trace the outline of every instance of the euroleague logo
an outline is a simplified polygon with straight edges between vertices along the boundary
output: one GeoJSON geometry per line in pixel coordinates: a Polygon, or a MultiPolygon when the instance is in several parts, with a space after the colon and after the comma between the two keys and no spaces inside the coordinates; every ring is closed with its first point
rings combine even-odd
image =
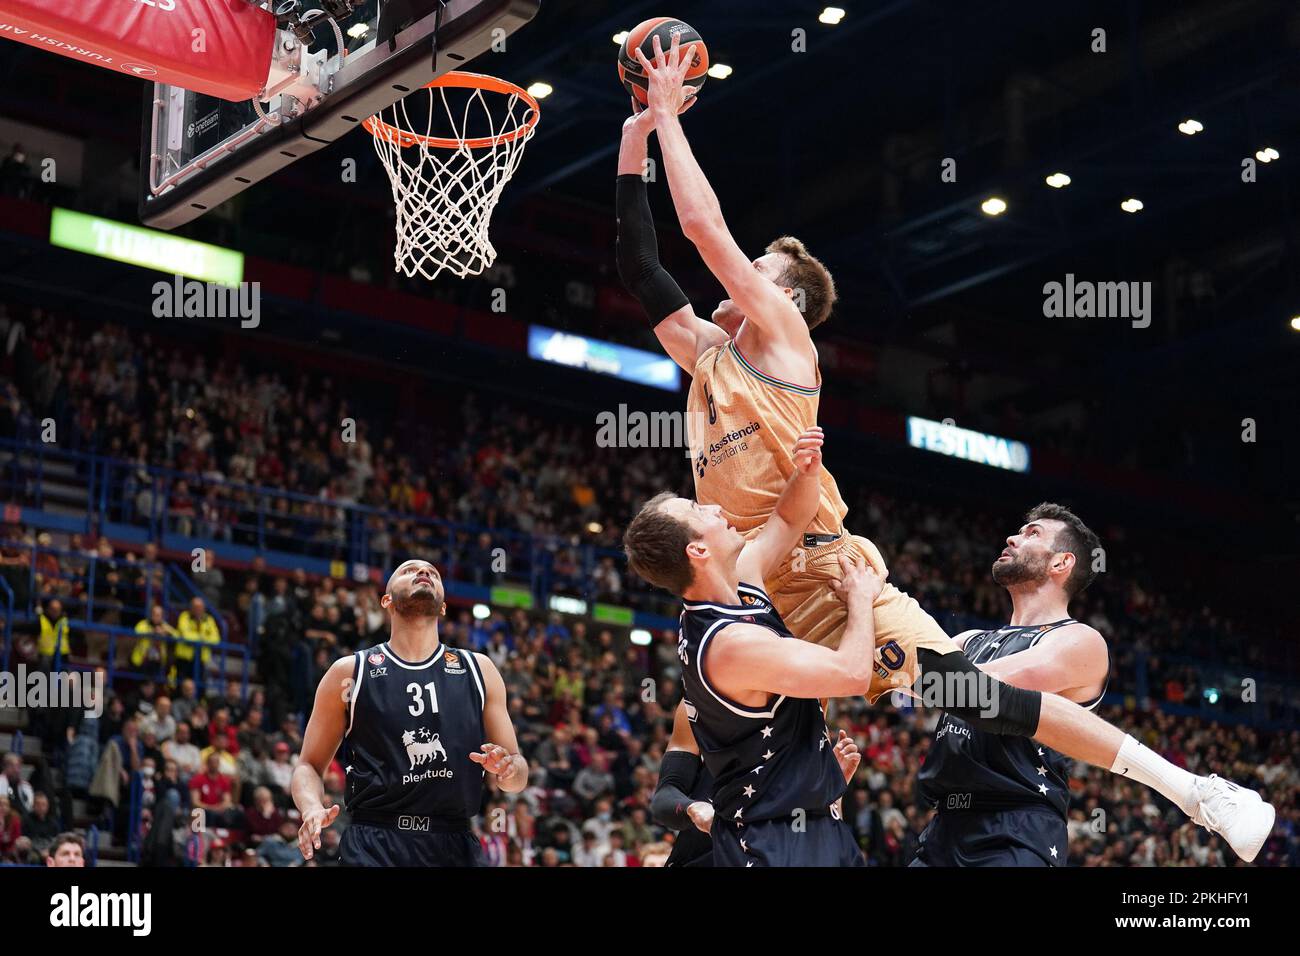
{"type": "Polygon", "coordinates": [[[460,666],[461,663],[459,655],[449,650],[445,652],[444,658],[445,672],[451,674],[461,674],[465,673],[465,668],[460,666]]]}

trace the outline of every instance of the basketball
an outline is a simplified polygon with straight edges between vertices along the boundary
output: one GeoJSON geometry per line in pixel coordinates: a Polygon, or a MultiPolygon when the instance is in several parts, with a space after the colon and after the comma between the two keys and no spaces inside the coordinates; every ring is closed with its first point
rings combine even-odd
{"type": "Polygon", "coordinates": [[[662,50],[667,53],[674,37],[680,37],[680,47],[695,43],[694,59],[686,75],[685,85],[694,89],[697,95],[704,84],[709,66],[708,51],[699,33],[683,21],[670,17],[657,17],[643,21],[628,33],[622,42],[618,56],[618,73],[620,81],[639,105],[647,107],[647,79],[633,52],[638,46],[649,61],[653,62],[655,55],[653,41],[655,36],[659,37],[662,50]]]}

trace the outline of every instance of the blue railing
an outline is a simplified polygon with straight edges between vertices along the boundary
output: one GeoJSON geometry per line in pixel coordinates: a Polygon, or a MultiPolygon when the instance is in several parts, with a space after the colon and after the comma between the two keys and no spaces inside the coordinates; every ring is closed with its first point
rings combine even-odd
{"type": "Polygon", "coordinates": [[[664,612],[666,599],[630,580],[622,550],[578,542],[574,536],[535,535],[437,519],[209,477],[33,443],[0,439],[0,450],[11,453],[0,471],[0,499],[39,509],[46,497],[42,488],[47,459],[69,465],[85,487],[85,520],[66,522],[82,534],[96,532],[120,539],[152,540],[169,550],[189,550],[198,542],[211,542],[224,556],[243,561],[261,555],[269,564],[292,568],[309,559],[352,567],[390,567],[410,555],[436,555],[446,578],[486,586],[509,582],[527,586],[535,596],[570,595],[592,602],[603,600],[664,612]],[[618,598],[599,593],[596,571],[604,559],[613,560],[624,587],[618,598]]]}
{"type": "MultiPolygon", "coordinates": [[[[161,660],[154,672],[137,672],[129,665],[131,651],[138,640],[147,639],[168,644],[169,648],[182,644],[195,648],[191,675],[199,686],[206,685],[206,670],[201,657],[219,655],[218,672],[223,683],[227,678],[227,664],[231,654],[241,659],[241,681],[246,694],[249,675],[249,648],[230,641],[226,624],[218,609],[213,607],[193,583],[171,563],[129,560],[119,558],[105,559],[57,548],[32,544],[28,546],[30,583],[28,604],[20,609],[11,603],[6,618],[6,633],[18,612],[28,619],[35,619],[35,605],[57,599],[64,605],[67,619],[84,630],[108,637],[107,679],[110,684],[115,677],[166,679],[164,664],[161,660]],[[176,610],[187,606],[195,596],[201,600],[218,627],[219,642],[198,644],[164,634],[135,632],[134,628],[103,621],[104,613],[113,610],[128,618],[147,619],[154,603],[162,604],[165,614],[173,617],[176,610]],[[118,598],[106,601],[95,594],[103,566],[108,563],[118,574],[135,571],[144,582],[140,603],[118,598]],[[49,588],[50,579],[83,586],[81,593],[62,594],[49,588]],[[124,659],[118,654],[119,640],[128,642],[124,659]],[[53,559],[37,579],[44,555],[53,559]],[[163,586],[155,586],[155,578],[162,571],[163,586]],[[73,571],[85,562],[85,573],[73,571]]],[[[56,641],[54,668],[62,667],[62,640],[56,641]]],[[[166,655],[174,665],[177,661],[174,653],[166,655]]],[[[5,642],[6,666],[10,643],[5,642]]]]}
{"type": "Polygon", "coordinates": [[[131,772],[127,824],[127,841],[126,850],[127,860],[134,864],[139,864],[142,840],[141,834],[143,801],[143,777],[139,771],[131,772]]]}
{"type": "Polygon", "coordinates": [[[15,612],[15,595],[7,580],[0,576],[0,599],[2,599],[5,610],[5,617],[3,629],[3,643],[0,647],[0,669],[8,673],[12,641],[12,624],[15,612]]]}

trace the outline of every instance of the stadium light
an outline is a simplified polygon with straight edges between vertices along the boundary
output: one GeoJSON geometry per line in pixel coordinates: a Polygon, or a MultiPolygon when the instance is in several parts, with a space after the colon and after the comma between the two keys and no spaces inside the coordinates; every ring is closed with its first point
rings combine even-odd
{"type": "Polygon", "coordinates": [[[723,63],[714,63],[707,69],[707,75],[713,78],[721,80],[730,77],[734,71],[732,67],[723,63]]]}
{"type": "Polygon", "coordinates": [[[1072,181],[1070,176],[1062,172],[1056,172],[1046,177],[1045,181],[1047,185],[1057,189],[1070,185],[1072,181]]]}
{"type": "Polygon", "coordinates": [[[1295,315],[1290,321],[1290,326],[1293,331],[1300,332],[1300,315],[1295,315]]]}
{"type": "Polygon", "coordinates": [[[1256,152],[1255,156],[1258,161],[1266,164],[1278,159],[1280,159],[1280,153],[1275,149],[1271,147],[1266,147],[1256,152]]]}
{"type": "Polygon", "coordinates": [[[630,31],[623,30],[613,35],[612,39],[614,43],[621,46],[628,36],[630,31]]]}
{"type": "Polygon", "coordinates": [[[536,81],[527,88],[527,92],[537,99],[542,99],[550,95],[553,91],[553,87],[548,83],[541,81],[536,81]]]}
{"type": "Polygon", "coordinates": [[[484,620],[490,617],[491,611],[487,605],[479,603],[474,605],[472,609],[473,617],[477,620],[484,620]]]}
{"type": "Polygon", "coordinates": [[[1144,208],[1144,204],[1139,200],[1135,198],[1128,198],[1121,203],[1121,207],[1125,212],[1134,213],[1140,211],[1144,208]]]}
{"type": "Polygon", "coordinates": [[[1178,130],[1184,134],[1190,136],[1194,135],[1204,130],[1204,126],[1198,121],[1194,119],[1188,119],[1178,124],[1178,130]]]}
{"type": "Polygon", "coordinates": [[[993,216],[998,216],[1005,212],[1008,207],[1006,202],[1002,198],[994,196],[984,200],[981,204],[981,209],[986,215],[993,216]]]}
{"type": "Polygon", "coordinates": [[[648,630],[642,629],[633,629],[630,633],[630,640],[632,644],[639,646],[649,646],[652,642],[652,635],[648,630]]]}
{"type": "Polygon", "coordinates": [[[831,25],[837,25],[842,21],[846,14],[844,9],[836,7],[825,7],[818,17],[820,23],[831,25]]]}
{"type": "Polygon", "coordinates": [[[347,35],[355,39],[359,39],[365,36],[369,31],[369,25],[364,22],[358,22],[350,27],[347,31],[347,35]]]}

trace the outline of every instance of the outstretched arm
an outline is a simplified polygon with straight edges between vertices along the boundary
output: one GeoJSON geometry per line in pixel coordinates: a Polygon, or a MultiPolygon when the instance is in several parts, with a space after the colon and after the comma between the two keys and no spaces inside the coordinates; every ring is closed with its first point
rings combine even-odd
{"type": "Polygon", "coordinates": [[[679,287],[659,261],[656,235],[644,177],[649,135],[653,128],[653,114],[646,110],[624,122],[620,148],[616,188],[617,240],[617,266],[621,281],[645,311],[661,344],[673,360],[689,374],[693,374],[700,355],[711,346],[725,341],[726,335],[720,328],[698,317],[679,287]]]}
{"type": "Polygon", "coordinates": [[[772,514],[755,537],[745,545],[737,563],[742,580],[761,582],[777,569],[801,540],[803,534],[816,515],[820,499],[823,434],[820,426],[812,426],[801,434],[794,448],[795,469],[772,514]]]}
{"type": "Polygon", "coordinates": [[[653,40],[656,57],[653,65],[638,48],[636,55],[648,79],[649,112],[653,114],[671,192],[683,234],[694,243],[707,265],[748,319],[764,333],[779,340],[812,344],[807,324],[789,295],[757,271],[730,233],[715,194],[691,150],[677,115],[688,97],[682,81],[693,56],[693,49],[679,50],[679,39],[675,36],[668,52],[664,54],[657,36],[653,40]]]}
{"type": "Polygon", "coordinates": [[[806,642],[781,638],[768,628],[739,622],[718,630],[709,647],[705,678],[721,692],[735,700],[756,692],[808,699],[863,695],[869,690],[875,663],[875,639],[873,605],[883,586],[883,580],[859,558],[840,555],[842,579],[831,579],[830,585],[847,606],[847,621],[840,645],[834,650],[806,642]]]}

